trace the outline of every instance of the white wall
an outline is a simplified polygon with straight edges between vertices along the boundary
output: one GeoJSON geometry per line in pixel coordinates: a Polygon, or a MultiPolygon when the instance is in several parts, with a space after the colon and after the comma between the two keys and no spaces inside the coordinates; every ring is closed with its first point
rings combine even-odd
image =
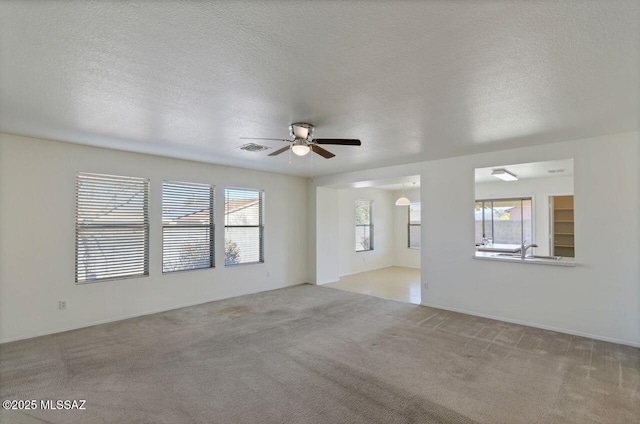
{"type": "MultiPolygon", "coordinates": [[[[394,252],[393,265],[396,266],[414,268],[420,268],[421,256],[421,249],[410,249],[408,246],[408,206],[394,206],[394,252]]],[[[405,190],[405,193],[411,202],[420,202],[420,188],[405,190]]],[[[398,199],[402,194],[402,190],[392,192],[394,201],[398,199]]]]}
{"type": "Polygon", "coordinates": [[[437,206],[422,208],[422,278],[429,283],[429,290],[421,290],[423,304],[623,343],[640,346],[640,201],[640,133],[636,132],[530,147],[514,149],[322,177],[315,180],[315,186],[325,186],[414,174],[421,174],[421,197],[437,206]],[[568,158],[574,158],[576,268],[474,260],[474,224],[472,211],[474,198],[474,169],[510,163],[525,163],[568,158]]]}
{"type": "Polygon", "coordinates": [[[532,197],[533,205],[534,239],[527,241],[537,243],[538,247],[531,252],[540,255],[550,255],[550,233],[549,222],[550,218],[549,207],[549,196],[556,195],[569,195],[574,193],[574,185],[573,176],[568,177],[552,177],[529,179],[507,182],[502,181],[479,183],[475,183],[475,199],[494,199],[514,197],[532,197]]]}
{"type": "Polygon", "coordinates": [[[307,263],[307,179],[254,171],[21,137],[0,134],[0,342],[66,330],[112,320],[302,283],[306,281],[307,263]],[[150,178],[150,277],[78,285],[74,284],[75,175],[80,171],[150,178]],[[216,188],[216,268],[162,275],[161,267],[161,184],[163,180],[189,181],[214,184],[216,188]],[[224,268],[224,186],[259,188],[265,190],[265,263],[224,268]],[[58,300],[68,301],[68,311],[58,311],[58,300]]]}
{"type": "MultiPolygon", "coordinates": [[[[316,196],[316,223],[315,227],[317,232],[316,237],[317,242],[316,249],[318,257],[318,261],[322,266],[317,267],[317,274],[313,282],[320,284],[334,282],[339,280],[340,272],[340,260],[337,254],[340,244],[339,208],[337,207],[339,200],[339,194],[338,190],[327,188],[318,188],[316,196]]],[[[314,262],[314,256],[311,256],[310,262],[314,262]]]]}
{"type": "Polygon", "coordinates": [[[394,221],[393,219],[395,204],[392,191],[371,188],[361,188],[357,189],[346,189],[338,190],[339,253],[339,276],[342,276],[393,266],[394,221]],[[371,251],[355,252],[355,204],[356,200],[373,200],[374,249],[371,251]]]}

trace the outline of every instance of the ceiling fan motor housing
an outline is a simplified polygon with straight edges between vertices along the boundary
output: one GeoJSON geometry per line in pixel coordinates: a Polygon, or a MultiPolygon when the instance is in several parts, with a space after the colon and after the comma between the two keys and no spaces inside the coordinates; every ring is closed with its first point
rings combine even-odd
{"type": "Polygon", "coordinates": [[[312,151],[328,160],[336,155],[324,149],[319,145],[332,145],[355,146],[360,146],[361,142],[357,139],[313,139],[314,126],[308,123],[299,122],[289,125],[291,140],[283,139],[268,139],[287,142],[289,145],[271,153],[267,156],[276,156],[288,150],[299,156],[303,156],[312,151]]]}
{"type": "Polygon", "coordinates": [[[301,123],[294,123],[289,126],[290,135],[296,139],[301,139],[309,141],[313,140],[312,139],[313,132],[314,126],[310,124],[299,122],[301,123]]]}

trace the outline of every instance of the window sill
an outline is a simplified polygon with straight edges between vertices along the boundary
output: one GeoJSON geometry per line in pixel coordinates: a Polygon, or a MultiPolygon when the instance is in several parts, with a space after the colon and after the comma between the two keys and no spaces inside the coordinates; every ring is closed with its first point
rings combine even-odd
{"type": "Polygon", "coordinates": [[[168,271],[162,271],[162,274],[165,275],[177,273],[181,273],[194,271],[198,271],[211,269],[215,269],[215,266],[206,266],[208,267],[191,268],[187,269],[183,269],[168,271]]]}
{"type": "Polygon", "coordinates": [[[537,258],[530,257],[523,259],[518,255],[511,256],[498,253],[480,252],[476,252],[472,259],[480,260],[497,261],[503,262],[520,263],[538,265],[563,266],[566,267],[575,267],[576,263],[574,258],[568,258],[562,257],[557,260],[553,259],[537,258]]]}
{"type": "Polygon", "coordinates": [[[235,267],[249,265],[257,265],[266,263],[263,261],[255,261],[253,262],[235,263],[231,264],[227,264],[225,263],[224,267],[230,268],[235,267]]]}
{"type": "Polygon", "coordinates": [[[75,283],[76,286],[91,285],[97,283],[107,282],[139,278],[145,278],[149,277],[149,273],[145,274],[140,274],[123,276],[119,277],[105,278],[93,279],[89,280],[77,281],[75,283]]]}

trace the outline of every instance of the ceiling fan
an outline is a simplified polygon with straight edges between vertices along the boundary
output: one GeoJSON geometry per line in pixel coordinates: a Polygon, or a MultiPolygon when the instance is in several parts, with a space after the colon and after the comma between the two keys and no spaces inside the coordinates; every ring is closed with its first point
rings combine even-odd
{"type": "Polygon", "coordinates": [[[361,146],[361,141],[357,139],[313,139],[314,126],[307,123],[300,122],[291,124],[289,128],[291,139],[261,138],[255,138],[241,137],[241,139],[254,140],[274,140],[286,142],[290,144],[269,154],[268,156],[276,156],[290,149],[295,154],[302,157],[312,151],[322,156],[328,160],[336,155],[319,146],[322,145],[336,145],[357,146],[361,146]]]}

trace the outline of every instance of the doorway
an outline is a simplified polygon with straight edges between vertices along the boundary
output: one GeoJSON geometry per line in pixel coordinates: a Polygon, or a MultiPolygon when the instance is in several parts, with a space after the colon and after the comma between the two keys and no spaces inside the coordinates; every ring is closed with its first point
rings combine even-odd
{"type": "Polygon", "coordinates": [[[365,294],[415,304],[421,304],[421,246],[422,242],[420,188],[420,176],[415,175],[388,180],[359,182],[345,185],[318,188],[316,241],[317,249],[317,283],[332,288],[365,294]],[[405,199],[397,205],[399,198],[405,199]]]}

